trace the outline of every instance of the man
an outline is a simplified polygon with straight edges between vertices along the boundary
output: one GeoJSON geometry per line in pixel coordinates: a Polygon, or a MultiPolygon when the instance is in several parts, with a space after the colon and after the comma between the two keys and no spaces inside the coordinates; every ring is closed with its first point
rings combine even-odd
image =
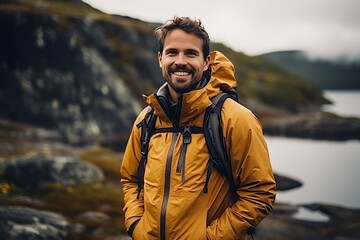
{"type": "MultiPolygon", "coordinates": [[[[267,148],[260,124],[254,115],[247,109],[232,99],[227,99],[222,108],[221,125],[231,163],[234,180],[236,184],[237,200],[233,200],[227,180],[215,169],[209,178],[207,194],[203,191],[207,176],[207,169],[210,156],[203,134],[191,134],[191,138],[185,147],[183,134],[175,132],[165,132],[155,133],[150,139],[144,178],[144,187],[138,191],[138,182],[137,171],[141,157],[141,149],[139,124],[144,118],[149,109],[144,109],[139,115],[134,124],[124,155],[121,170],[124,198],[125,225],[132,239],[246,239],[246,232],[250,227],[255,226],[271,212],[275,197],[275,183],[267,148]]],[[[209,38],[200,20],[183,17],[175,17],[155,30],[159,43],[158,61],[166,82],[158,92],[144,98],[157,116],[156,128],[168,128],[182,126],[203,126],[205,111],[212,103],[211,99],[225,89],[236,88],[236,82],[233,65],[225,56],[218,52],[209,53],[209,38]]]]}

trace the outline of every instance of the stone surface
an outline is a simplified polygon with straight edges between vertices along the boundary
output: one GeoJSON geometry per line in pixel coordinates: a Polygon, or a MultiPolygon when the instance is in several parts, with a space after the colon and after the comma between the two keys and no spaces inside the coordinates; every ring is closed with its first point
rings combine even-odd
{"type": "MultiPolygon", "coordinates": [[[[0,79],[0,118],[8,119],[25,123],[41,125],[59,132],[62,137],[69,140],[77,139],[81,136],[85,137],[104,134],[111,134],[115,131],[127,133],[131,127],[134,119],[141,108],[138,98],[132,95],[131,86],[121,77],[128,75],[132,67],[131,63],[121,64],[116,70],[110,62],[115,59],[109,59],[116,51],[107,36],[106,29],[99,23],[95,22],[90,18],[82,18],[64,19],[54,14],[29,14],[25,12],[5,13],[0,11],[0,28],[5,32],[0,40],[0,79]]],[[[115,24],[108,26],[121,33],[125,29],[131,35],[137,37],[138,42],[134,42],[133,55],[144,48],[140,46],[146,44],[135,29],[115,24]]],[[[132,79],[146,79],[142,72],[130,75],[132,79]]],[[[120,59],[125,60],[127,54],[122,53],[120,59]]],[[[142,64],[146,61],[146,57],[138,60],[142,64]]],[[[127,37],[123,34],[117,34],[120,39],[127,37]]],[[[157,79],[162,79],[159,71],[157,79]]],[[[147,56],[150,54],[143,54],[140,56],[147,56]]],[[[156,60],[156,54],[152,57],[156,60]]],[[[153,46],[157,42],[153,41],[153,46]]]]}
{"type": "Polygon", "coordinates": [[[18,159],[5,163],[3,174],[4,179],[9,182],[14,183],[18,186],[25,188],[36,188],[45,183],[59,183],[67,186],[101,182],[104,180],[104,176],[101,170],[97,167],[91,164],[80,161],[72,157],[62,157],[35,156],[25,159],[18,159]]]}
{"type": "Polygon", "coordinates": [[[275,173],[275,179],[278,191],[284,191],[300,187],[302,186],[302,183],[299,181],[286,176],[280,175],[275,173]]]}
{"type": "Polygon", "coordinates": [[[256,240],[304,240],[333,240],[348,239],[346,240],[360,239],[360,209],[349,209],[337,206],[329,205],[320,203],[307,205],[291,205],[284,203],[276,203],[274,210],[257,228],[257,232],[254,236],[256,240]],[[329,221],[319,221],[310,219],[306,220],[297,219],[294,217],[300,208],[305,208],[315,212],[321,212],[329,217],[329,221]]]}
{"type": "Polygon", "coordinates": [[[15,239],[38,240],[48,239],[49,240],[59,240],[66,239],[68,232],[69,224],[67,220],[62,216],[58,214],[50,212],[37,210],[31,208],[25,207],[18,207],[2,206],[0,209],[0,239],[15,239]]]}

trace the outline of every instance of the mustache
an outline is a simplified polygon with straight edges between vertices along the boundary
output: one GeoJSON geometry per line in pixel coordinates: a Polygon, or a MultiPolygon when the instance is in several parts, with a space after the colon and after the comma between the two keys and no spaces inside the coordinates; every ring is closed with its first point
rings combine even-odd
{"type": "Polygon", "coordinates": [[[191,73],[195,72],[193,70],[193,69],[186,66],[174,66],[176,67],[171,67],[169,70],[172,72],[181,71],[183,71],[191,73]]]}

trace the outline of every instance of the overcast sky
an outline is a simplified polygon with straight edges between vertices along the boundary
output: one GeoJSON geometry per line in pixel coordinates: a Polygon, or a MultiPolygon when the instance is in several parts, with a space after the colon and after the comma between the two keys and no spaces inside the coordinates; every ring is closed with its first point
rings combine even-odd
{"type": "Polygon", "coordinates": [[[114,0],[83,0],[94,7],[106,13],[124,15],[150,22],[163,22],[171,18],[175,15],[193,17],[201,19],[210,36],[211,41],[222,42],[235,50],[250,55],[255,55],[273,51],[290,50],[300,50],[309,51],[312,55],[326,58],[343,57],[360,60],[360,0],[209,0],[205,1],[189,0],[132,0],[128,1],[114,0]]]}

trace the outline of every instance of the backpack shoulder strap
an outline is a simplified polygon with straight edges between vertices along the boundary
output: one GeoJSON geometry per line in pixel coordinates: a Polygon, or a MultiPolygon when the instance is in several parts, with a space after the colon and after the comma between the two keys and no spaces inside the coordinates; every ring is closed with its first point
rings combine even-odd
{"type": "Polygon", "coordinates": [[[231,163],[228,155],[226,149],[225,143],[223,138],[223,134],[221,120],[221,110],[224,103],[227,98],[233,98],[228,94],[223,92],[219,94],[212,99],[213,105],[207,109],[204,120],[204,133],[206,142],[210,155],[210,160],[209,162],[207,176],[204,188],[204,192],[208,192],[208,185],[209,179],[214,166],[221,174],[225,176],[229,184],[231,193],[233,197],[236,201],[238,197],[236,189],[233,178],[231,163]]]}
{"type": "MultiPolygon", "coordinates": [[[[213,166],[222,174],[225,176],[229,184],[231,194],[235,202],[238,198],[232,172],[231,162],[226,150],[225,141],[224,143],[221,121],[221,110],[224,103],[227,98],[230,98],[237,102],[239,101],[235,88],[229,91],[223,92],[212,98],[213,105],[207,109],[205,116],[204,123],[204,132],[206,140],[207,145],[210,153],[210,158],[204,192],[207,192],[207,187],[213,166]]],[[[247,230],[247,234],[254,240],[253,234],[256,232],[255,227],[250,226],[247,230]]]]}
{"type": "Polygon", "coordinates": [[[154,111],[150,106],[144,118],[136,127],[141,128],[140,145],[141,143],[141,157],[137,171],[138,185],[137,192],[138,190],[137,199],[139,199],[140,193],[144,185],[144,177],[145,167],[147,159],[149,142],[152,135],[155,129],[155,125],[157,117],[154,113],[154,111]]]}

